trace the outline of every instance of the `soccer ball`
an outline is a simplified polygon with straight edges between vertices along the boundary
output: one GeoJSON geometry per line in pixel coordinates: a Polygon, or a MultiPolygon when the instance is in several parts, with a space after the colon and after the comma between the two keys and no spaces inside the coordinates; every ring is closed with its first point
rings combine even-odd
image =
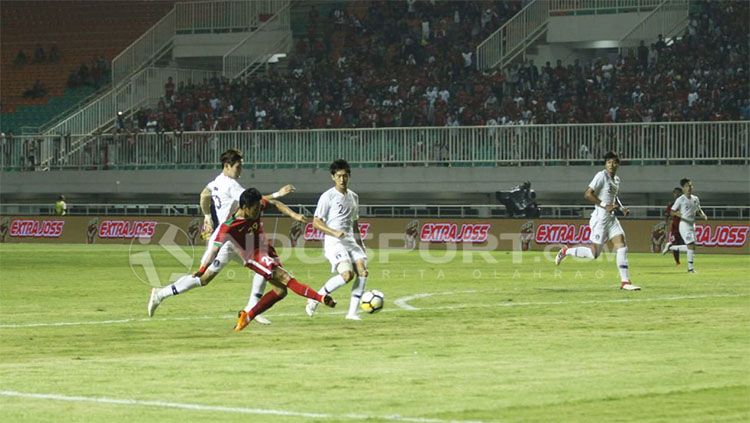
{"type": "Polygon", "coordinates": [[[375,313],[379,311],[383,308],[384,302],[384,294],[380,291],[376,290],[372,290],[364,293],[361,298],[360,303],[360,307],[362,311],[369,313],[375,313]]]}

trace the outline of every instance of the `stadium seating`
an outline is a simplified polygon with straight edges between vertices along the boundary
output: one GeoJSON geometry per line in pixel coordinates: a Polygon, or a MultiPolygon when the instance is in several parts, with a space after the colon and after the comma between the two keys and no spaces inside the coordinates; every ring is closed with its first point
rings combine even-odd
{"type": "Polygon", "coordinates": [[[581,123],[710,120],[739,120],[740,106],[748,96],[748,53],[745,41],[748,3],[733,3],[731,11],[712,2],[699,2],[691,11],[691,22],[685,36],[667,47],[659,45],[660,53],[644,69],[633,56],[621,58],[609,66],[605,58],[587,64],[538,66],[531,78],[531,63],[483,74],[464,62],[463,53],[469,53],[486,35],[520,9],[521,2],[415,2],[411,9],[406,2],[369,1],[309,10],[305,30],[295,29],[297,48],[284,69],[246,82],[214,80],[191,89],[178,89],[175,99],[165,99],[158,109],[142,111],[159,117],[160,130],[196,130],[324,128],[559,123],[581,123]],[[422,21],[430,22],[430,36],[422,39],[422,21]],[[698,100],[687,100],[692,91],[698,100]],[[219,107],[209,107],[211,98],[219,107]],[[416,63],[408,64],[410,54],[416,63]],[[483,27],[481,20],[490,19],[483,27]]]}
{"type": "MultiPolygon", "coordinates": [[[[93,58],[102,56],[109,61],[144,32],[167,12],[172,6],[172,1],[135,1],[129,2],[91,1],[3,1],[1,23],[2,52],[0,59],[2,75],[2,113],[14,112],[19,105],[36,105],[47,104],[50,98],[65,95],[68,75],[82,64],[90,62],[93,58]],[[59,61],[34,63],[34,52],[39,45],[47,53],[54,43],[59,51],[59,61]],[[48,96],[29,100],[22,95],[38,79],[46,88],[48,96]],[[30,58],[25,65],[13,64],[20,49],[30,58]]],[[[59,109],[69,105],[69,100],[41,114],[52,117],[66,109],[59,109]]],[[[11,118],[11,120],[27,123],[23,118],[11,118]]],[[[9,117],[4,115],[3,120],[9,117]]]]}

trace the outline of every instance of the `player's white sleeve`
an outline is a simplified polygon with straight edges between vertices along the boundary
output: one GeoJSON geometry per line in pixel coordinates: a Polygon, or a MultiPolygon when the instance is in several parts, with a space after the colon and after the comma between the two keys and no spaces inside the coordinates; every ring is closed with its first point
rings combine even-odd
{"type": "Polygon", "coordinates": [[[598,172],[592,180],[589,185],[589,189],[590,188],[596,193],[597,193],[601,190],[604,185],[605,179],[604,181],[604,176],[602,172],[598,172]]]}
{"type": "Polygon", "coordinates": [[[682,203],[682,201],[684,197],[683,196],[679,196],[675,201],[672,206],[672,211],[676,211],[679,210],[682,203]]]}
{"type": "Polygon", "coordinates": [[[330,207],[327,192],[320,197],[313,216],[326,222],[330,207]]]}

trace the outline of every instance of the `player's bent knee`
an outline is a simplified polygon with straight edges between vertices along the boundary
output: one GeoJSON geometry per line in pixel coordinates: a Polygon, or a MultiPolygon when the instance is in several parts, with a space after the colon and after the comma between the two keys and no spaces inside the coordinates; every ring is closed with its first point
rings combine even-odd
{"type": "Polygon", "coordinates": [[[199,278],[201,286],[205,286],[209,284],[215,277],[218,273],[208,271],[205,273],[199,278]]]}
{"type": "Polygon", "coordinates": [[[353,271],[349,270],[341,273],[340,274],[344,281],[348,283],[349,282],[353,279],[355,274],[353,271]]]}
{"type": "Polygon", "coordinates": [[[361,277],[368,277],[369,273],[368,273],[367,269],[360,269],[362,270],[358,270],[358,276],[361,277]]]}
{"type": "Polygon", "coordinates": [[[272,275],[272,279],[277,281],[285,285],[288,283],[291,278],[289,274],[285,271],[283,269],[277,268],[275,270],[274,268],[272,275]]]}

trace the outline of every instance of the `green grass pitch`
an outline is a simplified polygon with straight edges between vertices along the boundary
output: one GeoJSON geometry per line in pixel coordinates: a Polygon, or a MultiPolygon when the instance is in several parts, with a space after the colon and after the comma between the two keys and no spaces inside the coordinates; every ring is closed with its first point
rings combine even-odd
{"type": "MultiPolygon", "coordinates": [[[[236,311],[245,304],[249,288],[248,271],[232,263],[208,286],[165,301],[151,320],[145,315],[149,288],[129,266],[129,246],[98,245],[0,244],[0,421],[132,422],[136,421],[375,422],[522,421],[659,422],[750,421],[750,256],[697,254],[695,276],[659,254],[630,254],[631,279],[644,289],[640,292],[620,292],[616,267],[610,255],[591,262],[567,260],[556,269],[549,254],[525,253],[520,261],[509,253],[491,253],[491,261],[474,254],[473,263],[433,251],[430,264],[417,252],[371,250],[369,286],[386,294],[386,309],[357,323],[343,320],[349,289],[345,287],[335,293],[340,305],[334,310],[320,308],[313,320],[304,315],[304,299],[292,293],[268,312],[272,326],[251,325],[241,333],[232,332],[236,311]]],[[[316,289],[330,276],[328,263],[304,264],[298,256],[285,259],[285,267],[316,289]]],[[[159,273],[184,272],[172,254],[157,247],[141,248],[152,256],[159,273]]],[[[320,249],[306,249],[307,257],[319,259],[320,249]]]]}

